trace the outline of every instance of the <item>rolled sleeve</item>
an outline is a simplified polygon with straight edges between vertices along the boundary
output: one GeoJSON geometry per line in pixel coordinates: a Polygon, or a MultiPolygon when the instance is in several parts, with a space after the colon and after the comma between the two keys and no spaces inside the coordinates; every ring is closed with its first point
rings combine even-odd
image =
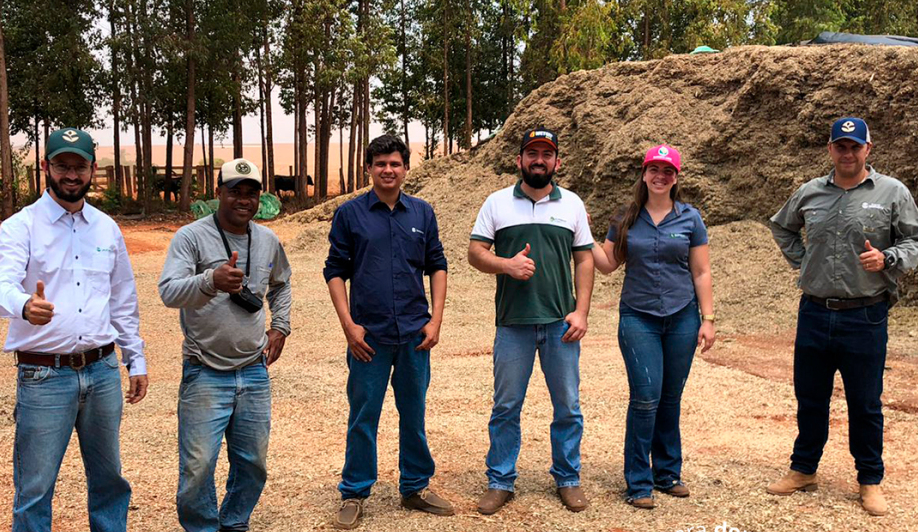
{"type": "Polygon", "coordinates": [[[434,211],[430,208],[428,216],[429,217],[427,225],[425,249],[425,258],[424,275],[431,275],[439,270],[447,271],[447,261],[442,243],[439,237],[439,232],[438,225],[434,211]]]}
{"type": "Polygon", "coordinates": [[[335,212],[328,238],[330,245],[323,273],[326,283],[335,278],[340,278],[345,281],[351,278],[354,270],[352,237],[350,231],[346,211],[339,207],[335,212]]]}

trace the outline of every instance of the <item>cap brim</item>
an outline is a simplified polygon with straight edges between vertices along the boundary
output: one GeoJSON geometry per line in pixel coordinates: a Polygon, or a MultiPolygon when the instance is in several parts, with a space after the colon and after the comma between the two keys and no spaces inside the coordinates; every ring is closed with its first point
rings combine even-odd
{"type": "Polygon", "coordinates": [[[63,147],[47,155],[47,158],[49,161],[58,155],[64,153],[73,153],[79,155],[87,161],[94,162],[94,157],[85,151],[78,148],[72,147],[63,147]]]}
{"type": "Polygon", "coordinates": [[[248,181],[258,186],[259,189],[262,189],[262,183],[254,179],[248,178],[233,178],[235,179],[226,180],[222,182],[222,186],[225,186],[229,188],[232,188],[243,182],[248,181]]]}
{"type": "Polygon", "coordinates": [[[524,150],[534,144],[540,143],[545,144],[549,146],[557,152],[558,148],[553,142],[543,138],[537,138],[530,141],[525,144],[522,149],[524,150]]]}
{"type": "Polygon", "coordinates": [[[851,136],[841,136],[831,140],[830,142],[834,143],[840,140],[845,140],[845,139],[854,141],[859,144],[864,145],[868,143],[868,141],[857,137],[851,136]]]}

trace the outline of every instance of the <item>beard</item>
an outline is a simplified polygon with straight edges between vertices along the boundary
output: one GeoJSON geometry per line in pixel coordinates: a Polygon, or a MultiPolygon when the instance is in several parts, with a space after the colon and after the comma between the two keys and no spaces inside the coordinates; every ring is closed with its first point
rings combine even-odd
{"type": "Polygon", "coordinates": [[[521,168],[521,172],[523,180],[526,184],[534,189],[542,189],[550,184],[554,174],[553,169],[551,172],[546,168],[545,174],[537,175],[532,174],[526,169],[521,168]]]}
{"type": "Polygon", "coordinates": [[[91,187],[91,180],[83,187],[71,194],[64,192],[59,182],[54,180],[50,174],[46,174],[48,184],[58,199],[70,203],[75,203],[83,199],[91,187]]]}

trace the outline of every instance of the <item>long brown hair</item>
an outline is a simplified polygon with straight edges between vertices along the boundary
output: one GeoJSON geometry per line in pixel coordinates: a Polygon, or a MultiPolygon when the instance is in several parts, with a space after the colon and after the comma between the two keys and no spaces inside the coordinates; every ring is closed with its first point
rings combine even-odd
{"type": "MultiPolygon", "coordinates": [[[[645,205],[649,196],[649,192],[646,184],[643,179],[646,167],[639,174],[637,181],[632,188],[632,200],[628,206],[624,209],[624,213],[617,216],[613,219],[612,223],[617,224],[617,228],[614,251],[613,252],[614,258],[620,265],[625,262],[627,255],[627,235],[628,231],[633,225],[637,219],[641,210],[645,205]]],[[[675,202],[680,200],[680,189],[677,172],[677,179],[670,191],[670,198],[675,202]]]]}

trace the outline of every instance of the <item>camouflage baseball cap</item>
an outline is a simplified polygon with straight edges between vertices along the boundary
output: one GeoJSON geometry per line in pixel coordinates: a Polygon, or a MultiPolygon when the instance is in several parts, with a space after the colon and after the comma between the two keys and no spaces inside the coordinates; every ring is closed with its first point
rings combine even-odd
{"type": "Polygon", "coordinates": [[[74,153],[91,162],[95,162],[95,143],[89,133],[75,128],[64,128],[51,133],[48,137],[45,148],[46,158],[49,161],[56,156],[62,153],[74,153]]]}

